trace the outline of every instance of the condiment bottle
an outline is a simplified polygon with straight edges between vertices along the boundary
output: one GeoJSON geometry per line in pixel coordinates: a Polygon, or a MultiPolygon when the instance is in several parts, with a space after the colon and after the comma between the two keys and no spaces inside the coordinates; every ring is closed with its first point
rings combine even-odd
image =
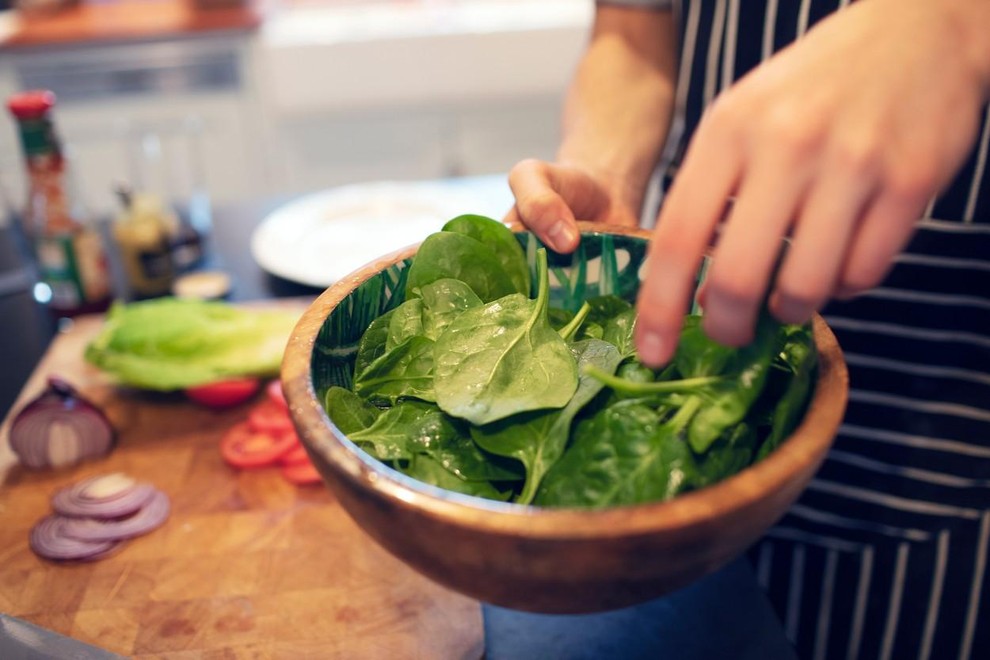
{"type": "Polygon", "coordinates": [[[28,200],[22,215],[23,230],[33,248],[42,282],[47,286],[50,295],[36,296],[60,317],[105,310],[109,305],[112,295],[108,262],[102,239],[90,222],[69,182],[68,164],[52,122],[51,111],[55,103],[55,95],[48,91],[30,91],[11,95],[6,105],[17,121],[26,163],[28,186],[28,200]]]}
{"type": "Polygon", "coordinates": [[[113,226],[113,235],[118,247],[131,294],[140,298],[164,295],[170,291],[174,276],[170,240],[177,222],[174,216],[157,196],[145,193],[134,194],[122,186],[116,190],[124,207],[113,226]]]}
{"type": "Polygon", "coordinates": [[[188,206],[183,209],[183,203],[175,197],[181,197],[181,192],[177,189],[176,175],[168,166],[160,135],[154,132],[149,132],[143,136],[140,142],[140,160],[136,173],[135,189],[145,193],[157,195],[162,201],[163,208],[168,208],[175,220],[170,229],[169,243],[174,273],[183,273],[191,270],[202,262],[204,255],[204,235],[194,226],[193,217],[199,209],[195,206],[200,202],[196,197],[183,200],[188,206]]]}

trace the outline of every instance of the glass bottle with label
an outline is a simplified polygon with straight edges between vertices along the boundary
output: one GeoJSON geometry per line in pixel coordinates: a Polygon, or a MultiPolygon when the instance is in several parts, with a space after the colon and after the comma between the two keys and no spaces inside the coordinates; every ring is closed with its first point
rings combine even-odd
{"type": "Polygon", "coordinates": [[[101,236],[91,224],[69,185],[67,163],[51,119],[51,110],[55,103],[55,95],[47,91],[28,91],[11,96],[6,105],[17,121],[26,163],[28,186],[28,199],[22,214],[23,231],[33,247],[43,288],[47,287],[46,295],[37,297],[48,305],[55,314],[66,316],[106,310],[112,297],[108,260],[101,236]]]}
{"type": "Polygon", "coordinates": [[[162,209],[170,212],[175,221],[170,224],[169,241],[173,269],[177,273],[187,272],[200,264],[204,256],[204,232],[197,227],[199,200],[194,190],[186,190],[180,183],[181,175],[189,176],[189,172],[183,172],[183,154],[179,153],[176,135],[170,135],[170,149],[166,149],[163,137],[158,131],[149,129],[140,137],[140,150],[136,170],[135,193],[150,199],[158,198],[162,204],[162,209]],[[184,194],[190,194],[189,198],[184,198],[184,194]]]}
{"type": "Polygon", "coordinates": [[[175,216],[158,197],[147,193],[136,194],[121,185],[117,190],[123,208],[113,225],[113,235],[118,246],[124,271],[131,294],[139,298],[158,296],[168,294],[172,285],[174,272],[170,242],[178,222],[175,216]]]}

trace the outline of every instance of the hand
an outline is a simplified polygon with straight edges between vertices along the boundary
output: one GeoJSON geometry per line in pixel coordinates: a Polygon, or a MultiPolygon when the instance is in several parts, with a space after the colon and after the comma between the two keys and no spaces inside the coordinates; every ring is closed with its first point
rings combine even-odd
{"type": "Polygon", "coordinates": [[[660,214],[649,256],[648,273],[638,300],[637,344],[642,361],[655,366],[671,359],[700,262],[720,220],[726,215],[704,291],[705,330],[714,340],[732,346],[749,342],[758,310],[769,290],[771,311],[783,322],[803,323],[833,295],[846,296],[877,285],[907,241],[928,200],[950,181],[973,145],[988,82],[986,53],[975,54],[988,29],[987,2],[871,0],[857,3],[826,18],[801,39],[766,62],[720,96],[702,120],[660,214]],[[775,281],[769,282],[786,235],[793,239],[775,281]]]}
{"type": "Polygon", "coordinates": [[[520,162],[509,173],[509,183],[516,200],[515,205],[505,218],[508,223],[520,222],[530,228],[545,243],[557,252],[566,253],[573,251],[579,243],[579,233],[575,224],[577,219],[588,221],[633,226],[638,225],[638,219],[631,209],[636,207],[624,202],[624,191],[618,186],[611,188],[587,171],[573,166],[561,165],[531,159],[520,162]]]}

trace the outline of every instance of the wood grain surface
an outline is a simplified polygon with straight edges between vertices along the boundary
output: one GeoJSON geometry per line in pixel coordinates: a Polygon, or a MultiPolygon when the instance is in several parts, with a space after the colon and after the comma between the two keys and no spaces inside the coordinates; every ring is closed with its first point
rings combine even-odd
{"type": "Polygon", "coordinates": [[[382,550],[355,526],[324,486],[291,486],[273,469],[238,472],[226,466],[219,456],[218,443],[223,431],[244,416],[251,403],[219,413],[198,407],[177,396],[120,390],[82,360],[83,348],[99,329],[102,317],[84,317],[57,337],[22,392],[14,411],[41,391],[48,374],[61,374],[104,410],[118,431],[118,446],[108,457],[58,471],[31,471],[18,466],[7,442],[8,417],[0,431],[0,611],[125,656],[155,658],[480,658],[484,650],[479,604],[433,584],[382,550]],[[28,547],[29,529],[50,510],[50,496],[57,489],[87,476],[117,471],[151,482],[171,495],[172,515],[161,529],[125,543],[118,553],[98,562],[58,564],[38,559],[28,547]]]}

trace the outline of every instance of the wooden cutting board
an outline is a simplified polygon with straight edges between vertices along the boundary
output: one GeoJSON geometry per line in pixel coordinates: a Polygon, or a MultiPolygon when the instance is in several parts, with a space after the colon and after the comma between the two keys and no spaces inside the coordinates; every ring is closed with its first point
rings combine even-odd
{"type": "Polygon", "coordinates": [[[7,444],[8,417],[0,431],[0,611],[125,656],[165,658],[480,658],[484,651],[479,603],[439,587],[393,558],[362,533],[323,486],[296,487],[283,480],[275,469],[238,472],[228,467],[219,456],[218,441],[225,430],[244,417],[251,403],[221,413],[197,407],[180,396],[120,390],[82,360],[83,349],[100,327],[102,316],[84,317],[57,337],[22,392],[12,414],[42,390],[48,374],[60,374],[105,411],[118,432],[118,446],[108,457],[58,471],[30,471],[18,465],[7,444]],[[62,564],[39,560],[27,546],[32,525],[50,511],[50,496],[56,489],[88,476],[119,471],[152,483],[170,494],[173,512],[163,528],[127,542],[118,553],[97,562],[62,564]]]}

